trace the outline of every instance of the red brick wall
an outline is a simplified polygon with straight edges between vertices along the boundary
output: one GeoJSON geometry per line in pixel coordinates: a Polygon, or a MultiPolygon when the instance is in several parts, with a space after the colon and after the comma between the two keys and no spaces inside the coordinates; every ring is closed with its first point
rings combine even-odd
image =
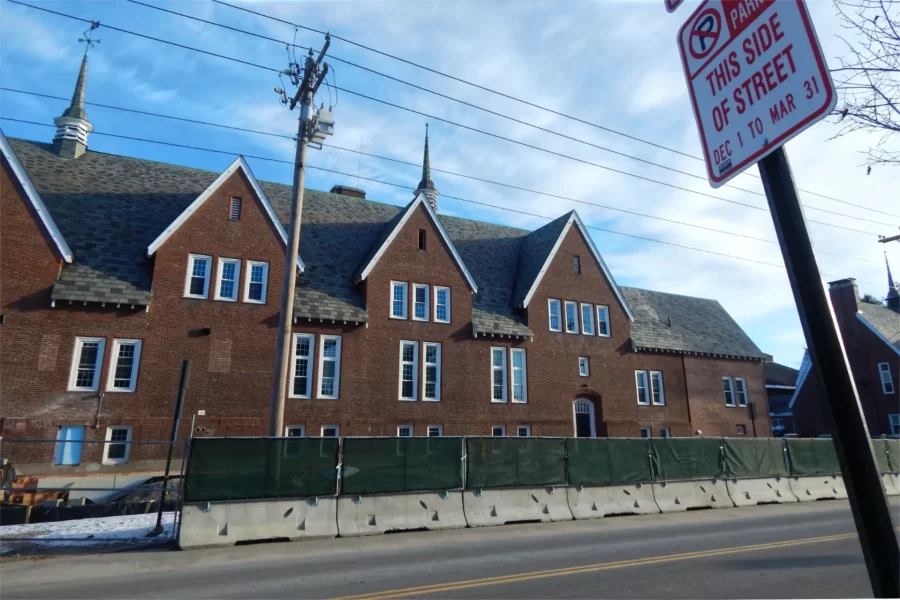
{"type": "MultiPolygon", "coordinates": [[[[739,423],[745,425],[747,436],[753,436],[755,424],[756,435],[762,437],[770,436],[768,397],[764,385],[763,363],[755,361],[718,359],[712,360],[703,357],[685,356],[684,362],[690,400],[691,416],[695,430],[701,430],[703,436],[737,436],[736,428],[739,423]],[[753,406],[755,419],[751,419],[751,408],[738,406],[732,407],[726,405],[722,377],[744,377],[747,386],[748,404],[753,406]]],[[[735,392],[735,405],[739,404],[735,392]]]]}

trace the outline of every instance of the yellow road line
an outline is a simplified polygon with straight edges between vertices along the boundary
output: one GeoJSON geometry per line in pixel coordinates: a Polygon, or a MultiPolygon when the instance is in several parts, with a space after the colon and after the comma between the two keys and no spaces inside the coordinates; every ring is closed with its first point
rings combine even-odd
{"type": "Polygon", "coordinates": [[[718,549],[611,562],[575,567],[529,572],[505,576],[492,577],[382,591],[356,595],[343,596],[332,600],[381,600],[459,590],[476,587],[522,582],[539,579],[596,572],[600,571],[716,556],[818,543],[858,538],[856,533],[798,539],[786,541],[718,549]]]}

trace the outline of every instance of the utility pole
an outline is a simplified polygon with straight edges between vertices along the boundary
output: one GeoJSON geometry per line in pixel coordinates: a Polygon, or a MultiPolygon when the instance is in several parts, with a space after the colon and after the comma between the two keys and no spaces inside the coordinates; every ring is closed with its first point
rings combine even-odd
{"type": "Polygon", "coordinates": [[[328,71],[328,65],[322,61],[330,44],[330,35],[326,33],[324,46],[315,60],[311,48],[301,73],[297,63],[293,63],[282,73],[291,77],[293,83],[299,86],[293,98],[288,101],[285,92],[280,87],[274,90],[282,96],[282,104],[288,104],[291,111],[300,104],[300,111],[294,167],[290,217],[290,226],[284,270],[270,414],[269,435],[273,437],[283,436],[283,423],[288,375],[295,292],[306,164],[308,146],[311,141],[320,145],[322,140],[334,130],[330,112],[318,115],[313,105],[313,100],[328,71]]]}

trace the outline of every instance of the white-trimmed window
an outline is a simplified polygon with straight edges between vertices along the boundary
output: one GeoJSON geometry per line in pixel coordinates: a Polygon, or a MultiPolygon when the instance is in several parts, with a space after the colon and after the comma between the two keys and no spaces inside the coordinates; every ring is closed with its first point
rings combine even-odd
{"type": "Polygon", "coordinates": [[[491,370],[492,392],[492,402],[507,402],[507,370],[506,353],[505,348],[491,347],[491,370]]]}
{"type": "Polygon", "coordinates": [[[562,331],[561,320],[561,304],[559,299],[548,299],[549,331],[560,332],[562,331]]]}
{"type": "Polygon", "coordinates": [[[218,266],[215,300],[236,302],[238,298],[238,289],[240,277],[240,266],[241,262],[239,259],[223,258],[219,257],[218,266]]]}
{"type": "Polygon", "coordinates": [[[397,427],[397,437],[413,437],[413,426],[409,425],[401,425],[397,427]]]}
{"type": "Polygon", "coordinates": [[[391,281],[391,318],[402,319],[407,319],[407,299],[408,283],[391,281]]]}
{"type": "Polygon", "coordinates": [[[578,310],[576,302],[566,301],[565,304],[565,318],[566,320],[565,324],[567,333],[578,333],[578,319],[577,312],[578,310]]]}
{"type": "Polygon", "coordinates": [[[441,343],[423,342],[423,349],[424,358],[423,363],[423,401],[440,401],[441,395],[441,343]]]}
{"type": "Polygon", "coordinates": [[[294,335],[293,352],[291,361],[293,369],[290,392],[289,396],[293,398],[311,398],[312,370],[312,356],[315,338],[314,334],[300,333],[294,335]]]}
{"type": "Polygon", "coordinates": [[[894,394],[894,386],[889,363],[879,363],[878,366],[882,390],[884,394],[894,394]]]}
{"type": "Polygon", "coordinates": [[[583,377],[587,377],[590,375],[589,358],[587,357],[579,357],[578,361],[579,367],[579,375],[583,377]]]}
{"type": "Polygon", "coordinates": [[[323,425],[320,430],[320,436],[327,438],[335,438],[340,436],[340,430],[339,426],[335,425],[323,425]]]}
{"type": "Polygon", "coordinates": [[[305,426],[299,425],[301,426],[285,426],[285,437],[294,438],[301,438],[305,437],[305,426]]]}
{"type": "Polygon", "coordinates": [[[506,434],[506,427],[503,425],[493,425],[491,432],[492,437],[504,437],[506,434]]]}
{"type": "Polygon", "coordinates": [[[115,339],[112,346],[111,361],[106,390],[112,392],[134,392],[136,385],[141,351],[142,341],[133,339],[115,339]]]}
{"type": "Polygon", "coordinates": [[[744,407],[748,405],[748,397],[746,385],[746,382],[744,378],[738,377],[734,378],[735,390],[737,397],[738,405],[744,407]]]}
{"type": "Polygon", "coordinates": [[[245,284],[244,302],[250,303],[265,304],[266,299],[268,272],[269,263],[258,261],[251,261],[247,260],[247,274],[245,284]]]}
{"type": "Polygon", "coordinates": [[[231,198],[230,203],[230,211],[229,215],[231,220],[239,220],[241,215],[241,198],[231,198]]]}
{"type": "Polygon", "coordinates": [[[594,312],[593,305],[582,303],[581,305],[582,333],[585,335],[594,335],[594,312]]]}
{"type": "Polygon", "coordinates": [[[596,308],[597,312],[598,328],[598,335],[604,337],[610,337],[611,333],[609,318],[609,310],[607,306],[598,306],[596,308]]]}
{"type": "Polygon", "coordinates": [[[73,391],[96,391],[99,386],[100,375],[105,349],[105,338],[87,337],[76,337],[68,390],[73,391]]]}
{"type": "Polygon", "coordinates": [[[427,429],[427,437],[442,437],[443,433],[442,425],[429,425],[427,429]]]}
{"type": "Polygon", "coordinates": [[[665,401],[663,379],[663,374],[659,371],[650,371],[650,378],[652,398],[652,405],[665,405],[665,401]]]}
{"type": "Polygon", "coordinates": [[[670,428],[666,427],[661,427],[659,430],[659,437],[662,438],[667,438],[671,437],[670,432],[670,428]]]}
{"type": "Polygon", "coordinates": [[[647,371],[637,370],[635,373],[635,377],[637,397],[637,403],[640,405],[650,405],[648,375],[647,371]]]}
{"type": "Polygon", "coordinates": [[[426,284],[413,284],[413,312],[412,319],[418,321],[429,321],[429,286],[426,284]]]}
{"type": "Polygon", "coordinates": [[[212,256],[198,255],[190,254],[187,269],[184,296],[190,298],[206,299],[208,296],[208,292],[212,260],[212,256]]]}
{"type": "Polygon", "coordinates": [[[525,349],[521,348],[510,349],[510,357],[512,381],[512,402],[523,403],[527,403],[527,376],[526,353],[525,349]]]}
{"type": "MultiPolygon", "coordinates": [[[[302,443],[285,442],[283,445],[283,456],[291,458],[300,456],[304,449],[302,443]]],[[[286,426],[284,432],[284,437],[297,439],[298,438],[305,438],[305,426],[286,426]]]]}
{"type": "Polygon", "coordinates": [[[647,427],[640,427],[640,437],[643,438],[648,438],[652,437],[652,434],[651,429],[648,425],[647,427]]]}
{"type": "Polygon", "coordinates": [[[517,437],[531,437],[531,425],[519,425],[517,428],[517,437]]]}
{"type": "Polygon", "coordinates": [[[736,424],[736,435],[746,435],[746,425],[742,424],[736,424]]]}
{"type": "Polygon", "coordinates": [[[340,366],[341,356],[341,336],[325,335],[320,335],[320,351],[318,381],[318,392],[317,397],[323,399],[337,399],[339,392],[340,366]]]}
{"type": "Polygon", "coordinates": [[[123,464],[128,462],[130,451],[130,443],[132,435],[132,426],[109,426],[106,432],[106,444],[104,445],[103,464],[123,464]]]}
{"type": "Polygon", "coordinates": [[[434,321],[440,323],[450,323],[451,319],[450,306],[451,291],[449,287],[434,286],[434,321]]]}
{"type": "Polygon", "coordinates": [[[417,395],[418,383],[417,379],[418,361],[418,343],[414,341],[401,341],[400,347],[399,400],[417,401],[417,395]]]}
{"type": "Polygon", "coordinates": [[[890,430],[892,435],[896,435],[900,434],[900,414],[890,414],[889,416],[890,430]]]}
{"type": "Polygon", "coordinates": [[[731,377],[723,377],[722,380],[723,384],[723,388],[725,400],[725,405],[731,407],[736,406],[734,392],[733,382],[731,377]]]}

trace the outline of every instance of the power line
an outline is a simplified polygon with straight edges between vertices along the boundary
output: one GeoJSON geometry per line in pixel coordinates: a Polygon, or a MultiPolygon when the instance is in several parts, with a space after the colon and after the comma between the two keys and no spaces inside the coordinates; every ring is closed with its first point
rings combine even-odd
{"type": "MultiPolygon", "coordinates": [[[[415,114],[452,125],[539,151],[638,179],[689,193],[762,211],[768,212],[768,208],[737,201],[658,180],[554,151],[465,125],[353,91],[333,85],[334,89],[415,114]]],[[[274,72],[281,73],[279,70],[240,59],[195,48],[181,44],[107,25],[102,25],[110,29],[186,49],[274,72]]],[[[71,19],[89,23],[94,21],[25,3],[18,0],[8,0],[9,2],[71,19]]],[[[889,227],[896,226],[811,206],[803,205],[808,209],[889,227]]]]}
{"type": "MultiPolygon", "coordinates": [[[[293,161],[248,154],[243,154],[222,150],[125,135],[108,133],[95,130],[91,134],[102,136],[206,152],[231,156],[241,155],[245,158],[284,164],[293,165],[293,161]]],[[[594,226],[588,224],[588,228],[604,232],[640,240],[652,242],[742,261],[783,269],[782,265],[705,249],[594,226]]],[[[550,220],[557,218],[472,200],[454,196],[442,195],[442,197],[499,210],[550,220]]],[[[26,124],[53,128],[53,125],[22,119],[0,116],[0,120],[4,120],[26,124]]],[[[414,190],[409,186],[361,176],[358,178],[381,184],[409,190],[414,190]]],[[[307,168],[333,173],[352,178],[357,176],[350,174],[322,167],[307,165],[307,168]]],[[[860,280],[860,282],[872,285],[879,284],[860,280]]],[[[839,277],[836,275],[822,273],[829,277],[839,277]]]]}
{"type": "MultiPolygon", "coordinates": [[[[546,107],[443,72],[351,40],[335,34],[329,34],[333,38],[366,50],[446,78],[537,109],[619,136],[704,163],[703,157],[685,152],[629,134],[546,107]]],[[[225,2],[221,0],[211,0],[214,2],[232,8],[295,27],[321,34],[326,33],[319,30],[282,19],[260,12],[225,2]]],[[[799,189],[805,193],[836,202],[889,216],[900,217],[899,215],[846,201],[809,190],[799,189]]],[[[757,179],[761,179],[758,175],[746,170],[741,174],[757,179]]]]}
{"type": "MultiPolygon", "coordinates": [[[[740,233],[727,231],[696,224],[638,212],[524,187],[433,167],[432,170],[454,176],[535,194],[559,199],[604,209],[667,222],[690,227],[767,243],[776,244],[776,241],[740,233]]],[[[86,105],[155,117],[249,133],[292,140],[296,140],[291,136],[272,132],[250,129],[210,122],[98,103],[85,102],[86,105]]],[[[331,144],[322,144],[325,147],[404,165],[420,168],[419,164],[390,157],[364,152],[331,144]]],[[[69,98],[5,87],[0,87],[0,91],[12,92],[60,101],[69,102],[69,98]]],[[[871,232],[848,228],[827,223],[810,220],[810,222],[866,235],[877,235],[871,232]]],[[[859,261],[880,264],[879,262],[838,253],[819,251],[820,254],[829,254],[859,261]]]]}

